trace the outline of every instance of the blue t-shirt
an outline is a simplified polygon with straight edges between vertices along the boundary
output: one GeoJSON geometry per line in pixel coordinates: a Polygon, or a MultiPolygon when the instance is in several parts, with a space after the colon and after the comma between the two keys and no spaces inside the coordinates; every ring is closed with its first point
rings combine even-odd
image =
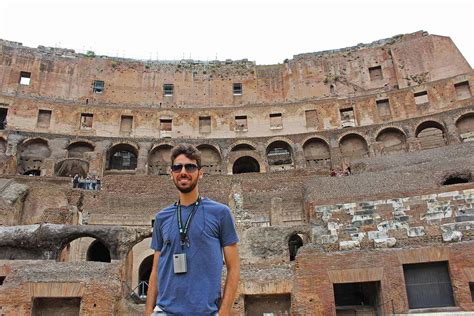
{"type": "MultiPolygon", "coordinates": [[[[178,207],[174,204],[162,210],[156,215],[151,244],[151,248],[160,252],[158,267],[158,294],[156,304],[167,313],[183,315],[209,315],[218,311],[221,295],[221,280],[223,264],[223,257],[222,248],[235,243],[239,242],[230,210],[227,206],[206,198],[202,198],[190,223],[188,232],[189,246],[181,247],[176,211],[178,207]],[[185,253],[187,258],[187,272],[182,274],[175,274],[173,268],[173,254],[185,253]]],[[[194,206],[181,206],[183,227],[194,206]]]]}

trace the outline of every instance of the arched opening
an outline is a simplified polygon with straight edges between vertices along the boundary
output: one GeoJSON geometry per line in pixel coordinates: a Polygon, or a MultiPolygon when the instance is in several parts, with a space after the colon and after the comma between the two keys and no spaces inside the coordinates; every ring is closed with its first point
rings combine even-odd
{"type": "Polygon", "coordinates": [[[307,167],[325,167],[330,165],[330,157],[331,159],[330,153],[329,146],[324,140],[317,138],[311,138],[304,143],[303,147],[304,155],[307,167]]]}
{"type": "Polygon", "coordinates": [[[436,122],[432,121],[427,121],[419,125],[416,131],[416,137],[419,141],[420,146],[422,150],[440,147],[445,146],[446,144],[444,129],[442,125],[436,122]]]}
{"type": "Polygon", "coordinates": [[[247,173],[260,172],[260,166],[257,160],[252,157],[248,156],[244,156],[239,158],[234,162],[232,170],[232,173],[235,174],[247,173]]]}
{"type": "Polygon", "coordinates": [[[406,138],[404,134],[399,130],[395,128],[388,128],[381,131],[376,137],[376,141],[382,143],[381,154],[384,155],[389,155],[407,151],[407,147],[406,138]]]}
{"type": "Polygon", "coordinates": [[[444,185],[450,185],[466,183],[472,182],[472,175],[470,171],[466,169],[466,171],[457,172],[450,174],[445,177],[444,178],[441,184],[444,185]]]}
{"type": "Polygon", "coordinates": [[[256,149],[252,146],[248,144],[242,143],[244,144],[239,144],[235,146],[231,149],[231,152],[244,151],[251,151],[256,149]]]}
{"type": "Polygon", "coordinates": [[[213,147],[209,145],[199,145],[197,147],[201,153],[201,163],[205,173],[210,174],[220,174],[221,172],[221,157],[218,151],[213,147]]]}
{"type": "Polygon", "coordinates": [[[456,121],[456,125],[458,133],[462,142],[474,141],[474,113],[469,113],[462,116],[456,121]]]}
{"type": "Polygon", "coordinates": [[[153,265],[153,261],[154,255],[150,255],[143,260],[139,267],[138,274],[138,282],[139,280],[138,289],[138,294],[140,299],[142,300],[146,299],[147,292],[148,288],[148,283],[152,269],[153,265]]]}
{"type": "Polygon", "coordinates": [[[76,174],[83,178],[87,177],[89,169],[89,163],[85,161],[78,159],[68,159],[61,161],[56,164],[54,170],[54,175],[61,177],[74,177],[76,174]]]}
{"type": "Polygon", "coordinates": [[[290,236],[288,243],[289,249],[290,261],[294,261],[296,257],[298,249],[303,246],[303,241],[301,237],[297,234],[294,234],[290,236]]]}
{"type": "Polygon", "coordinates": [[[156,175],[165,175],[169,174],[169,166],[172,164],[170,159],[172,146],[170,145],[162,145],[158,146],[152,150],[149,156],[148,162],[148,166],[149,174],[156,175]]]}
{"type": "Polygon", "coordinates": [[[107,247],[101,242],[97,240],[96,239],[90,246],[87,252],[87,261],[106,262],[111,262],[111,260],[110,253],[107,247]]]}
{"type": "Polygon", "coordinates": [[[51,156],[51,151],[46,140],[40,139],[34,139],[24,143],[20,146],[19,155],[19,159],[18,163],[17,170],[19,174],[41,176],[41,169],[43,161],[51,156]]]}
{"type": "Polygon", "coordinates": [[[339,145],[341,153],[343,158],[346,158],[346,160],[351,161],[357,159],[365,158],[369,157],[368,147],[367,143],[363,137],[357,134],[348,134],[341,138],[339,145]]]}
{"type": "Polygon", "coordinates": [[[108,155],[109,159],[108,164],[108,170],[135,170],[137,166],[137,160],[138,154],[137,149],[132,146],[128,144],[120,144],[111,148],[108,155]]]}
{"type": "Polygon", "coordinates": [[[94,151],[94,146],[86,142],[76,142],[71,144],[67,147],[68,157],[71,158],[85,158],[85,153],[94,151]]]}
{"type": "Polygon", "coordinates": [[[268,163],[270,167],[270,170],[274,171],[283,170],[293,169],[293,152],[291,146],[287,143],[283,141],[275,141],[268,146],[266,151],[268,163]]]}

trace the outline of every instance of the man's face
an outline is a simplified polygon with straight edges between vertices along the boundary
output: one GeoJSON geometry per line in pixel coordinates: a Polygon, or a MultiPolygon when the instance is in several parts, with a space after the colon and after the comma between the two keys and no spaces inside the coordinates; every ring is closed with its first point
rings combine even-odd
{"type": "Polygon", "coordinates": [[[175,185],[180,192],[184,193],[188,193],[192,191],[196,188],[198,181],[202,176],[202,169],[197,169],[193,171],[186,171],[185,164],[192,164],[197,165],[197,162],[188,158],[182,153],[181,155],[177,156],[172,165],[181,165],[183,166],[180,171],[175,172],[171,171],[171,176],[175,185]]]}

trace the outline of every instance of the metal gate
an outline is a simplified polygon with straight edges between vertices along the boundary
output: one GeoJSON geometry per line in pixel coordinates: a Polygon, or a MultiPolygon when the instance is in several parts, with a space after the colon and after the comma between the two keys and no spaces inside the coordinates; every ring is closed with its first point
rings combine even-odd
{"type": "Polygon", "coordinates": [[[454,306],[454,302],[452,288],[448,270],[448,262],[435,262],[433,263],[424,263],[403,265],[406,286],[409,305],[410,309],[435,307],[454,306]]]}

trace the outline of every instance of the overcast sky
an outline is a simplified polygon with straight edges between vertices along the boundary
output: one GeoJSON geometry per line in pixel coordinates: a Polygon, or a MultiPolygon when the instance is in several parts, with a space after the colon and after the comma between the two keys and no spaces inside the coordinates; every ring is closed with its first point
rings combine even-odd
{"type": "Polygon", "coordinates": [[[248,59],[261,64],[276,64],[296,54],[341,48],[366,43],[400,34],[424,30],[432,34],[450,36],[472,67],[474,63],[474,5],[468,1],[442,1],[414,0],[349,2],[337,1],[244,0],[232,1],[136,0],[50,1],[0,0],[0,38],[20,42],[27,46],[35,47],[39,45],[74,49],[78,52],[93,51],[97,54],[142,59],[164,60],[195,59],[203,60],[248,59]]]}

